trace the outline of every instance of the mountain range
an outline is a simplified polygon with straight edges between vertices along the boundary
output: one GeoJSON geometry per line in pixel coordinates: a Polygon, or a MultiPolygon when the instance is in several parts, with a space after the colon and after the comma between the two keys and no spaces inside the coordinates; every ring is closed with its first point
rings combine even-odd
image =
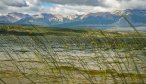
{"type": "MultiPolygon", "coordinates": [[[[1,15],[0,18],[0,23],[3,24],[12,24],[29,25],[38,25],[45,26],[62,27],[90,27],[107,26],[119,26],[126,27],[130,25],[125,21],[125,19],[119,15],[115,13],[108,12],[104,12],[92,13],[84,15],[75,15],[65,16],[57,14],[42,13],[40,14],[32,15],[20,13],[14,12],[13,13],[9,13],[6,15],[1,15]]],[[[130,9],[128,9],[124,11],[126,15],[126,16],[131,23],[135,26],[146,26],[146,10],[130,9]]]]}

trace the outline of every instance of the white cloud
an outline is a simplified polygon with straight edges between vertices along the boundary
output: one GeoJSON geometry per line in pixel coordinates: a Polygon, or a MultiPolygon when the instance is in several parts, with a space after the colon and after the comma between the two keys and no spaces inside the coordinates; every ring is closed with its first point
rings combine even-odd
{"type": "Polygon", "coordinates": [[[121,8],[128,9],[146,9],[146,0],[130,0],[128,1],[124,0],[120,2],[121,4],[121,8]]]}
{"type": "Polygon", "coordinates": [[[109,9],[97,6],[81,6],[75,5],[77,6],[63,5],[58,5],[51,7],[48,9],[44,9],[44,12],[48,12],[46,11],[56,14],[71,15],[77,14],[80,15],[90,13],[100,12],[104,12],[111,11],[111,9],[109,9]]]}
{"type": "Polygon", "coordinates": [[[117,9],[146,9],[146,0],[102,0],[102,4],[106,7],[109,7],[117,9]]]}
{"type": "Polygon", "coordinates": [[[125,9],[133,8],[140,9],[146,9],[146,0],[38,0],[39,2],[43,2],[50,3],[51,2],[52,3],[66,5],[77,5],[82,6],[80,5],[93,6],[97,6],[109,8],[110,6],[110,8],[125,9]]]}
{"type": "Polygon", "coordinates": [[[22,7],[28,6],[25,0],[1,0],[1,2],[0,0],[1,4],[3,4],[7,6],[11,6],[22,7]]]}
{"type": "Polygon", "coordinates": [[[84,5],[93,6],[97,6],[100,2],[102,0],[39,0],[40,2],[44,2],[48,3],[49,2],[57,4],[68,5],[84,5]]]}
{"type": "Polygon", "coordinates": [[[38,11],[39,7],[38,4],[38,0],[1,0],[0,3],[0,14],[4,14],[2,15],[12,12],[16,12],[25,13],[29,13],[30,14],[40,12],[38,11]]]}
{"type": "Polygon", "coordinates": [[[41,13],[48,13],[59,14],[68,15],[79,14],[84,14],[98,12],[107,12],[116,10],[125,9],[146,9],[146,0],[1,0],[0,3],[0,14],[6,14],[10,12],[16,12],[32,14],[41,13]],[[43,2],[44,3],[48,4],[53,3],[53,6],[47,7],[43,6],[43,2]]]}

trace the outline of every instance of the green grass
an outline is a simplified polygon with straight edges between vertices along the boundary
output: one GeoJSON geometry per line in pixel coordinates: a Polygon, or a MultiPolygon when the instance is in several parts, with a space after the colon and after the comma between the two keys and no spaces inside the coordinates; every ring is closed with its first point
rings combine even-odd
{"type": "Polygon", "coordinates": [[[139,36],[136,32],[124,32],[106,31],[86,29],[69,29],[63,28],[43,27],[39,27],[41,26],[35,28],[31,26],[11,25],[0,25],[0,36],[1,36],[0,40],[1,44],[0,44],[2,52],[0,52],[2,56],[4,54],[8,59],[0,60],[0,83],[5,81],[4,78],[12,78],[14,77],[20,80],[22,80],[18,78],[24,78],[34,84],[41,83],[48,83],[53,84],[53,82],[57,84],[84,84],[84,82],[91,84],[102,84],[107,81],[111,81],[110,83],[115,83],[121,82],[125,84],[132,80],[135,82],[145,83],[144,82],[146,79],[146,72],[142,72],[141,67],[144,67],[145,57],[145,52],[143,49],[146,47],[145,32],[139,32],[143,37],[139,36]],[[140,59],[138,58],[140,54],[143,57],[140,59]],[[88,56],[83,56],[88,54],[92,54],[88,56]],[[58,50],[62,48],[65,50],[58,50]],[[77,56],[70,56],[74,54],[77,56]],[[139,59],[141,62],[135,60],[139,59]],[[19,49],[15,49],[16,46],[19,49]],[[113,54],[115,56],[109,56],[113,54]],[[57,49],[55,50],[52,49],[57,49]]]}

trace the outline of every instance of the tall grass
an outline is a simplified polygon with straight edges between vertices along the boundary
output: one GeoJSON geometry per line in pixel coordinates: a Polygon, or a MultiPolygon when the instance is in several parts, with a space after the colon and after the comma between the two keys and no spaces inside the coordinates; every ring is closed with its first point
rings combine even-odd
{"type": "Polygon", "coordinates": [[[125,15],[121,15],[133,29],[135,33],[128,32],[124,33],[127,35],[120,34],[119,32],[109,32],[101,30],[80,30],[80,31],[72,29],[67,32],[63,29],[41,29],[35,26],[30,23],[32,27],[27,29],[20,29],[24,26],[14,26],[10,25],[5,26],[1,26],[1,29],[7,33],[0,34],[0,43],[1,51],[0,53],[2,57],[0,57],[0,84],[12,84],[11,80],[16,79],[12,83],[19,84],[77,84],[113,84],[111,83],[118,84],[129,84],[133,83],[140,84],[144,84],[146,79],[145,65],[142,63],[145,63],[144,53],[145,43],[145,39],[142,33],[137,30],[127,18],[125,15]],[[20,34],[21,31],[26,34],[20,34]],[[6,30],[3,28],[8,27],[6,30]],[[12,32],[13,29],[13,34],[12,32]],[[136,37],[133,36],[138,36],[136,37]]]}

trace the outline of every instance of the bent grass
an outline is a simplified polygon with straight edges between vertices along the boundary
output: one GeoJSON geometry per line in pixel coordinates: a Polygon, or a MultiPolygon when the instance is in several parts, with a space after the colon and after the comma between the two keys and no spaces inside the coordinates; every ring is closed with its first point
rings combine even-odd
{"type": "Polygon", "coordinates": [[[118,32],[111,32],[99,30],[83,30],[67,29],[47,28],[49,29],[43,28],[39,28],[32,25],[32,27],[28,26],[6,25],[1,25],[0,30],[5,32],[0,35],[0,42],[0,46],[2,51],[1,54],[6,57],[2,61],[0,57],[0,83],[5,84],[10,84],[11,78],[15,78],[19,81],[18,84],[27,84],[28,82],[32,84],[86,84],[84,83],[91,84],[109,84],[116,83],[114,84],[122,83],[126,84],[133,83],[142,83],[142,84],[146,83],[146,71],[141,68],[146,66],[142,64],[144,59],[145,53],[143,49],[146,47],[145,43],[146,41],[144,37],[146,34],[138,32],[136,29],[125,16],[123,16],[125,20],[129,23],[132,28],[134,29],[135,33],[131,32],[127,32],[126,34],[121,34],[118,32]],[[143,59],[138,59],[140,54],[143,59]],[[28,81],[23,82],[25,78],[28,81]],[[21,34],[23,30],[23,35],[21,34]],[[135,54],[138,52],[139,54],[135,54]]]}

